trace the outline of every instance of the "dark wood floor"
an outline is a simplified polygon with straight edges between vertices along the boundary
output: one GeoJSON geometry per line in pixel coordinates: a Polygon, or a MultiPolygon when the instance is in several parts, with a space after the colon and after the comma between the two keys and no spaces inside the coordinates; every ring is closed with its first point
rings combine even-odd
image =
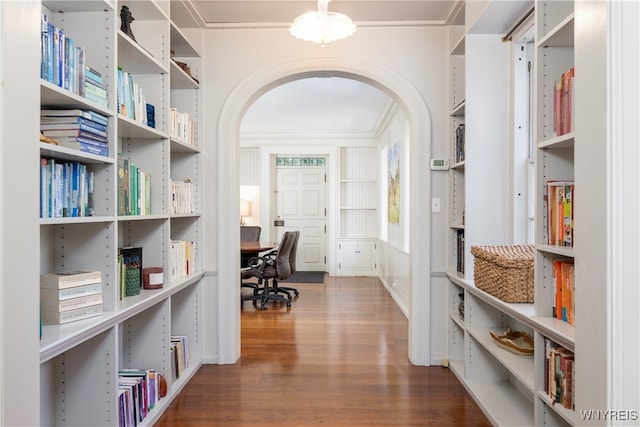
{"type": "Polygon", "coordinates": [[[283,306],[269,305],[268,310],[260,311],[247,302],[242,313],[242,358],[235,365],[204,365],[171,404],[156,426],[272,426],[285,427],[328,426],[491,426],[484,415],[451,372],[447,368],[411,366],[407,356],[408,321],[376,278],[327,278],[326,284],[299,284],[300,296],[289,311],[283,306]]]}

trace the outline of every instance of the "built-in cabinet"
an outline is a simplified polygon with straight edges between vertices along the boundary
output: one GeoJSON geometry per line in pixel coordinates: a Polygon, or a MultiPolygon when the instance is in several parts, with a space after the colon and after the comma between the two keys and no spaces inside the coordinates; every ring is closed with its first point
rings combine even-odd
{"type": "MultiPolygon", "coordinates": [[[[534,303],[507,303],[477,288],[473,280],[471,245],[511,244],[506,239],[505,229],[489,219],[507,204],[493,204],[483,199],[491,194],[483,182],[499,183],[503,178],[480,177],[480,171],[490,175],[489,158],[480,151],[492,152],[497,145],[482,134],[488,128],[479,125],[478,118],[486,121],[486,110],[503,98],[499,89],[486,79],[472,77],[486,75],[489,66],[474,61],[473,56],[483,54],[485,63],[501,62],[501,49],[495,42],[475,34],[467,16],[465,64],[467,72],[465,110],[467,140],[465,162],[466,193],[465,198],[465,274],[456,270],[456,250],[451,250],[449,297],[449,365],[494,425],[527,425],[565,426],[605,423],[602,413],[587,421],[589,410],[606,408],[606,324],[604,261],[596,259],[605,243],[599,231],[607,224],[602,210],[588,208],[607,193],[601,183],[607,179],[599,173],[605,141],[582,144],[580,140],[591,138],[591,133],[603,129],[605,117],[591,117],[587,109],[605,100],[601,90],[606,75],[604,67],[585,71],[590,63],[606,63],[605,50],[597,41],[605,34],[586,35],[589,27],[603,32],[605,16],[603,2],[541,1],[535,3],[534,113],[535,208],[534,303]],[[578,190],[573,193],[571,218],[562,225],[571,234],[567,240],[558,242],[552,237],[555,232],[550,224],[559,211],[552,207],[548,183],[553,181],[573,184],[578,190]],[[508,328],[529,333],[534,339],[534,356],[524,356],[511,353],[495,345],[488,331],[503,332],[508,328]],[[564,405],[550,396],[555,371],[547,359],[560,355],[568,365],[556,368],[555,377],[567,375],[566,382],[556,382],[557,387],[571,387],[573,404],[564,405]],[[570,71],[577,75],[564,99],[572,104],[563,113],[570,124],[559,130],[558,87],[563,75],[570,71]],[[569,299],[558,300],[560,262],[575,267],[575,276],[569,288],[569,299]],[[559,303],[575,314],[575,320],[562,320],[562,314],[553,314],[559,303]],[[600,16],[601,22],[592,22],[593,16],[600,16]],[[600,294],[602,305],[595,299],[600,294]],[[476,103],[484,99],[484,107],[476,103]]],[[[455,170],[450,173],[452,235],[458,232],[456,207],[457,175],[455,170]]],[[[499,122],[503,133],[509,127],[506,118],[495,117],[493,124],[499,122]]],[[[507,162],[493,165],[503,175],[507,162]]],[[[498,74],[491,81],[508,81],[508,76],[498,74]]],[[[458,58],[452,54],[451,63],[455,64],[458,58]]]]}
{"type": "MultiPolygon", "coordinates": [[[[199,197],[201,181],[199,122],[201,118],[201,104],[198,75],[201,64],[197,32],[187,37],[171,17],[174,12],[180,17],[189,16],[182,2],[155,1],[115,2],[108,1],[64,2],[44,0],[40,13],[86,50],[86,64],[101,74],[107,89],[108,103],[101,105],[41,79],[39,106],[34,102],[32,115],[39,115],[38,108],[91,110],[108,117],[108,156],[83,153],[77,150],[39,142],[41,158],[79,162],[95,175],[95,216],[34,219],[33,227],[39,227],[40,249],[34,254],[39,257],[40,273],[59,272],[81,269],[99,270],[102,274],[103,315],[62,325],[43,324],[40,344],[39,407],[40,425],[117,425],[119,421],[118,398],[118,371],[124,368],[153,369],[167,379],[168,393],[145,418],[142,424],[151,425],[202,363],[202,304],[200,244],[202,230],[199,197]],[[122,298],[118,283],[118,247],[138,246],[143,248],[143,267],[163,267],[163,288],[154,290],[143,289],[139,295],[122,298]],[[130,214],[118,210],[121,165],[124,159],[149,175],[146,209],[130,214]],[[134,117],[117,104],[120,73],[129,73],[144,103],[153,105],[154,113],[141,108],[134,117]],[[188,369],[177,379],[171,373],[171,339],[173,335],[188,336],[188,369]],[[188,208],[176,212],[173,207],[174,194],[172,180],[191,184],[188,208]],[[188,138],[173,133],[172,108],[189,115],[188,138]],[[131,27],[134,38],[120,30],[120,8],[126,4],[134,18],[131,27]],[[184,270],[183,259],[176,252],[177,242],[188,242],[191,252],[189,270],[184,270]],[[188,65],[187,71],[175,61],[188,65]]],[[[38,189],[33,187],[24,193],[37,197],[38,189]]]]}
{"type": "Polygon", "coordinates": [[[376,147],[341,147],[339,151],[339,230],[337,242],[338,264],[337,275],[375,275],[377,268],[379,208],[379,201],[380,197],[378,179],[379,170],[378,151],[376,147]]]}

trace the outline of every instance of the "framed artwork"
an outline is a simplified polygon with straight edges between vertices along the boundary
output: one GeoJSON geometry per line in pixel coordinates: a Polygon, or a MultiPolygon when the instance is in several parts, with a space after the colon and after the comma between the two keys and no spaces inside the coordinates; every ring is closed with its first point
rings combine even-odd
{"type": "Polygon", "coordinates": [[[391,223],[396,224],[400,222],[400,179],[399,156],[399,143],[395,143],[388,151],[388,163],[387,167],[388,173],[388,222],[391,223]]]}

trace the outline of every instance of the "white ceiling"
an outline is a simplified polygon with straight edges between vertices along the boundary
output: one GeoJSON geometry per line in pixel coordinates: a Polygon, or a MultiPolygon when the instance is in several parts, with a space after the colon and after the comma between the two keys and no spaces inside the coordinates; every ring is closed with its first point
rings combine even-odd
{"type": "MultiPolygon", "coordinates": [[[[300,79],[277,87],[264,94],[250,107],[241,124],[241,134],[371,134],[375,131],[392,101],[386,94],[368,84],[349,79],[333,77],[300,79]]],[[[315,0],[252,0],[192,0],[193,12],[202,26],[213,28],[240,28],[277,27],[288,28],[293,20],[301,14],[318,8],[315,0]]],[[[334,0],[329,3],[328,10],[347,14],[359,26],[412,25],[446,25],[459,1],[412,0],[334,0]]]]}
{"type": "Polygon", "coordinates": [[[372,134],[377,130],[380,121],[391,101],[388,95],[369,84],[350,79],[338,77],[318,77],[298,80],[284,84],[271,90],[258,99],[248,110],[241,124],[241,134],[339,134],[343,133],[372,134]]]}

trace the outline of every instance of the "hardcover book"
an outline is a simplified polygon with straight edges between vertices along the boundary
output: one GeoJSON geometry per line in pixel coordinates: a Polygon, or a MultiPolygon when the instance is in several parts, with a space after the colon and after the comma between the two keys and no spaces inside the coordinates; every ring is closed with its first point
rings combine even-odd
{"type": "Polygon", "coordinates": [[[62,301],[73,298],[98,294],[101,294],[102,290],[102,283],[95,283],[86,285],[60,289],[41,288],[40,293],[42,299],[48,299],[62,301]]]}
{"type": "Polygon", "coordinates": [[[100,283],[102,282],[102,274],[100,271],[90,270],[76,270],[72,271],[59,273],[51,273],[40,275],[40,288],[57,289],[64,289],[68,288],[100,283]]]}
{"type": "Polygon", "coordinates": [[[101,304],[103,304],[102,293],[95,293],[97,294],[86,295],[62,300],[53,298],[48,298],[41,294],[40,305],[42,310],[54,312],[63,312],[101,304]]]}
{"type": "Polygon", "coordinates": [[[142,259],[143,251],[142,247],[125,247],[119,249],[119,252],[122,257],[123,267],[123,274],[124,296],[129,296],[138,295],[142,287],[143,281],[142,269],[143,265],[142,259]]]}
{"type": "Polygon", "coordinates": [[[101,315],[103,311],[103,307],[101,303],[99,304],[66,311],[53,311],[41,310],[43,323],[48,324],[61,324],[84,319],[101,315]]]}

